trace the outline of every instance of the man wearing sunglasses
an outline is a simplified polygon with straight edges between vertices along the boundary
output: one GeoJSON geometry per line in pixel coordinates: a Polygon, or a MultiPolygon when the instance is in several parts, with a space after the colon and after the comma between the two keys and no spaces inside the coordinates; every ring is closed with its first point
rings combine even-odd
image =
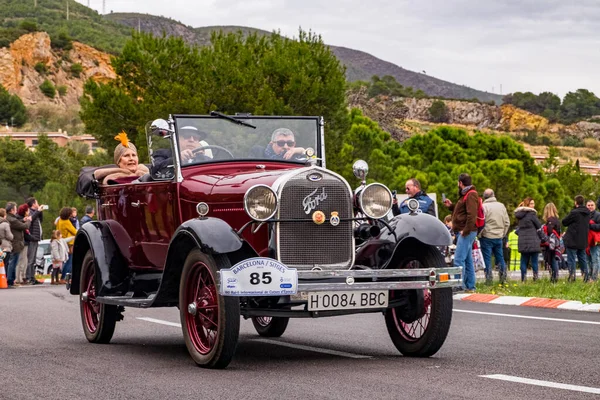
{"type": "Polygon", "coordinates": [[[410,178],[405,185],[405,192],[409,196],[398,205],[398,202],[394,195],[392,210],[394,216],[401,214],[410,213],[407,203],[408,199],[415,198],[419,203],[419,212],[427,213],[433,216],[436,216],[435,211],[435,203],[421,188],[420,182],[414,178],[410,178]]]}
{"type": "Polygon", "coordinates": [[[305,149],[301,147],[296,147],[295,137],[293,132],[289,129],[285,128],[277,128],[272,134],[271,140],[265,150],[265,156],[270,159],[289,160],[296,161],[305,158],[305,149]]]}
{"type": "MultiPolygon", "coordinates": [[[[185,165],[212,159],[212,154],[211,150],[193,152],[193,150],[203,146],[207,146],[209,144],[203,140],[208,135],[204,132],[199,130],[195,127],[191,126],[184,126],[178,129],[178,143],[180,150],[180,158],[182,165],[185,165]]],[[[152,164],[150,170],[152,177],[156,178],[173,177],[173,167],[174,162],[172,156],[171,149],[158,149],[151,154],[152,164]]]]}

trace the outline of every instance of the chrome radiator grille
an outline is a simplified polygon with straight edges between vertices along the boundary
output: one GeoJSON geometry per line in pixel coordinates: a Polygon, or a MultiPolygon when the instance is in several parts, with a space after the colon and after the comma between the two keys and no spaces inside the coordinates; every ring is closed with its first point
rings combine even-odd
{"type": "Polygon", "coordinates": [[[327,171],[311,169],[300,173],[285,182],[283,187],[280,191],[280,198],[279,219],[301,219],[306,220],[301,222],[281,222],[277,224],[278,234],[278,257],[280,261],[289,266],[304,270],[320,267],[322,269],[345,269],[351,267],[354,251],[353,226],[351,221],[340,221],[339,225],[333,226],[330,222],[331,212],[337,212],[340,218],[353,218],[353,213],[351,195],[345,181],[327,171]],[[319,195],[324,198],[323,193],[327,195],[326,199],[320,199],[318,204],[306,214],[304,202],[307,197],[312,198],[319,195]],[[318,210],[325,214],[325,222],[320,225],[314,223],[312,219],[313,213],[318,210]],[[312,181],[307,178],[316,173],[323,177],[317,181],[312,181]]]}

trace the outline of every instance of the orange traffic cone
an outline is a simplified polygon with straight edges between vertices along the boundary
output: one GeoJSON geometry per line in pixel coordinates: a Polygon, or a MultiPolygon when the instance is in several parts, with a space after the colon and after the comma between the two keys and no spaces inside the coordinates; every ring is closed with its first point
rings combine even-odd
{"type": "MultiPolygon", "coordinates": [[[[7,280],[6,273],[3,261],[3,258],[0,258],[0,289],[6,289],[8,288],[8,284],[7,280]]],[[[0,251],[1,253],[1,249],[0,251]]]]}

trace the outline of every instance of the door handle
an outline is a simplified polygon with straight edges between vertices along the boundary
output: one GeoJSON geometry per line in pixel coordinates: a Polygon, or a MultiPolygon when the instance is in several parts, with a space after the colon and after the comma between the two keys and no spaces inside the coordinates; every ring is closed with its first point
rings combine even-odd
{"type": "Polygon", "coordinates": [[[109,202],[106,203],[102,203],[101,206],[102,207],[109,207],[116,204],[109,202]]]}
{"type": "Polygon", "coordinates": [[[137,208],[141,206],[139,205],[146,205],[146,203],[140,202],[139,200],[135,202],[130,202],[131,206],[137,208]]]}

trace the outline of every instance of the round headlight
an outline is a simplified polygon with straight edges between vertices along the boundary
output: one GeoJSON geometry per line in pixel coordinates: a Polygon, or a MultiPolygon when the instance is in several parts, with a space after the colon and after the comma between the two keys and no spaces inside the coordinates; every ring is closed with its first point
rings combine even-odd
{"type": "Polygon", "coordinates": [[[392,195],[389,189],[383,185],[378,183],[374,183],[366,186],[359,195],[359,204],[362,211],[369,217],[375,219],[383,218],[390,211],[392,204],[392,195]]]}
{"type": "Polygon", "coordinates": [[[244,208],[247,214],[253,219],[259,221],[265,221],[273,217],[277,210],[278,205],[276,193],[268,186],[264,185],[257,185],[250,188],[246,193],[244,197],[244,208]]]}

